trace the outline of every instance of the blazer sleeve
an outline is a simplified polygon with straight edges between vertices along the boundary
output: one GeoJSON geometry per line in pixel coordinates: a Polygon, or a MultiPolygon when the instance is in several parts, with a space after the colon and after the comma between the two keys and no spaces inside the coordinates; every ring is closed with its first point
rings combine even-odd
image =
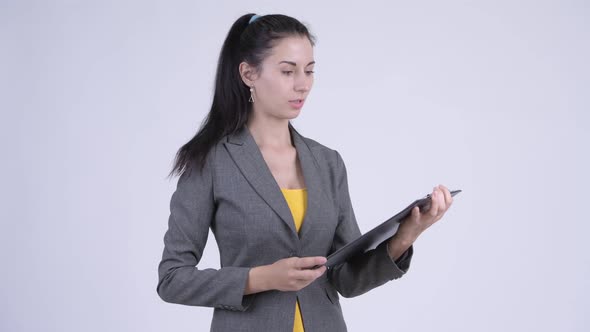
{"type": "MultiPolygon", "coordinates": [[[[328,270],[328,277],[339,293],[346,297],[352,297],[360,295],[391,280],[401,278],[409,268],[413,252],[413,245],[398,259],[394,262],[387,253],[387,240],[374,249],[352,259],[343,264],[328,270]]],[[[338,207],[338,224],[333,241],[332,252],[361,236],[360,231],[354,213],[349,193],[346,168],[340,155],[337,151],[336,192],[338,207]]]]}
{"type": "Polygon", "coordinates": [[[219,269],[200,269],[196,266],[199,262],[206,244],[210,225],[215,212],[215,205],[213,189],[213,172],[207,157],[207,161],[201,172],[196,166],[189,172],[184,172],[179,178],[176,189],[171,198],[168,228],[164,236],[164,248],[161,262],[158,267],[159,281],[157,287],[157,292],[162,299],[167,302],[187,305],[212,307],[230,310],[245,311],[249,305],[253,295],[243,296],[250,268],[242,267],[223,267],[219,269]]]}

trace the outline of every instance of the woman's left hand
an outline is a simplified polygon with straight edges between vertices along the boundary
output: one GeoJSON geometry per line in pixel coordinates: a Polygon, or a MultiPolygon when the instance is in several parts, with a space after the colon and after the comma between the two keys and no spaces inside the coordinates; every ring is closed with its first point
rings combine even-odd
{"type": "Polygon", "coordinates": [[[401,223],[397,232],[388,242],[388,253],[393,260],[397,260],[415,241],[424,231],[436,222],[441,219],[451,205],[453,200],[449,190],[443,184],[433,188],[431,195],[431,205],[429,210],[422,214],[417,206],[414,208],[409,216],[401,223]]]}

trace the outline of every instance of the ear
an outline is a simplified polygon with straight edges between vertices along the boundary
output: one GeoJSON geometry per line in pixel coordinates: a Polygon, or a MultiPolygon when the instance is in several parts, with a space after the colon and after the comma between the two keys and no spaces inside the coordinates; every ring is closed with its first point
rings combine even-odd
{"type": "Polygon", "coordinates": [[[254,82],[258,77],[257,71],[254,67],[250,65],[246,62],[241,62],[239,66],[239,70],[242,81],[248,86],[253,86],[254,82]]]}

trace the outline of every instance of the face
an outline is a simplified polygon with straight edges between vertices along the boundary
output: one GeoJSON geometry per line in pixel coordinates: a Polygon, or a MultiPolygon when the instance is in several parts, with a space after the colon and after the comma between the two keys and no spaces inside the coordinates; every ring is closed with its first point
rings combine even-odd
{"type": "Polygon", "coordinates": [[[268,117],[285,120],[292,119],[298,116],[313,84],[314,79],[313,74],[314,67],[313,48],[309,40],[305,37],[283,37],[273,48],[270,54],[263,62],[259,71],[252,76],[253,80],[245,80],[245,82],[254,88],[253,96],[254,100],[253,107],[256,116],[268,117]]]}

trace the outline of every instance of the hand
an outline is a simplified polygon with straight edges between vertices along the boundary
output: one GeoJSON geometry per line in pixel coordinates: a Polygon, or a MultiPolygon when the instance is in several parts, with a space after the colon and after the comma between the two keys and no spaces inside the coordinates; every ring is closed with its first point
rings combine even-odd
{"type": "Polygon", "coordinates": [[[397,233],[390,240],[388,244],[388,251],[392,259],[397,259],[405,252],[426,229],[442,218],[453,202],[453,199],[448,189],[442,185],[433,188],[431,195],[431,205],[429,210],[422,214],[417,206],[414,208],[409,216],[401,223],[397,233]]]}
{"type": "Polygon", "coordinates": [[[306,257],[302,258],[294,257],[288,258],[279,260],[271,265],[269,269],[270,285],[271,289],[274,289],[282,291],[297,291],[307,286],[323,274],[326,270],[325,266],[315,269],[310,269],[317,265],[323,265],[327,261],[325,257],[306,257]]]}
{"type": "Polygon", "coordinates": [[[292,291],[297,291],[307,286],[326,272],[326,267],[322,266],[328,261],[325,257],[318,256],[316,257],[292,257],[279,260],[270,265],[255,267],[250,270],[249,278],[245,294],[250,294],[269,290],[292,291]],[[323,265],[317,269],[311,269],[316,265],[323,265]]]}

